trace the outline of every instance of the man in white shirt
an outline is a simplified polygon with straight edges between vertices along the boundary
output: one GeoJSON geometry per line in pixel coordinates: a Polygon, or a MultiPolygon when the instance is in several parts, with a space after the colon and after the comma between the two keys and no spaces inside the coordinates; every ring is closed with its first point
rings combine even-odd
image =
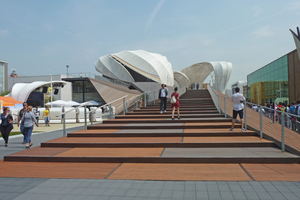
{"type": "Polygon", "coordinates": [[[158,98],[159,98],[161,102],[160,103],[160,113],[163,113],[162,107],[163,109],[163,103],[164,105],[164,112],[166,112],[167,102],[168,94],[168,90],[166,89],[164,84],[160,85],[163,87],[159,90],[159,94],[158,98]]]}
{"type": "Polygon", "coordinates": [[[243,102],[245,101],[245,97],[241,94],[239,94],[240,89],[237,87],[236,86],[235,91],[236,93],[232,95],[231,99],[233,103],[233,111],[232,128],[231,127],[230,131],[234,131],[234,127],[235,121],[237,117],[237,115],[239,115],[241,122],[242,127],[242,131],[247,131],[244,129],[243,116],[243,110],[244,106],[243,102]]]}

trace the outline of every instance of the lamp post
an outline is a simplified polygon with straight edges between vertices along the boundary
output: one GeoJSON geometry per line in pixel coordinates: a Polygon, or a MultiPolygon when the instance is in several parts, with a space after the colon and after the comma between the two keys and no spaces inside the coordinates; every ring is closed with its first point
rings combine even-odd
{"type": "Polygon", "coordinates": [[[52,107],[52,74],[50,74],[51,76],[51,109],[52,107]]]}
{"type": "Polygon", "coordinates": [[[66,65],[67,71],[67,78],[68,76],[68,71],[69,65],[66,65]]]}

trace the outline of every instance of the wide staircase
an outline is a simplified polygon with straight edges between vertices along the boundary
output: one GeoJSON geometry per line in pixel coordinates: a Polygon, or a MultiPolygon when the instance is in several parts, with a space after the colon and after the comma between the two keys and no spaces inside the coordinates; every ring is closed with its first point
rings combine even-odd
{"type": "MultiPolygon", "coordinates": [[[[199,168],[193,169],[198,164],[205,164],[209,170],[216,174],[228,164],[237,164],[244,168],[241,164],[299,163],[299,156],[286,152],[282,152],[274,142],[259,138],[257,133],[249,130],[242,132],[240,124],[235,124],[235,131],[229,131],[231,127],[231,119],[225,117],[218,112],[207,90],[190,90],[180,97],[180,115],[181,119],[177,119],[177,113],[174,120],[171,119],[171,109],[169,104],[166,113],[160,114],[159,105],[151,105],[138,109],[102,123],[88,126],[88,130],[82,130],[70,133],[65,137],[60,138],[42,143],[40,147],[30,149],[4,157],[5,163],[14,161],[23,162],[48,162],[71,163],[120,163],[117,168],[113,170],[112,174],[116,173],[120,176],[110,176],[116,179],[141,179],[146,180],[148,175],[152,173],[151,180],[168,180],[168,178],[156,178],[155,174],[165,167],[168,173],[173,170],[175,177],[177,172],[173,165],[180,167],[193,177],[191,173],[199,168]],[[129,169],[134,173],[140,173],[134,176],[125,176],[129,169]],[[122,171],[120,166],[128,163],[128,170],[122,171]],[[210,164],[220,164],[220,168],[213,168],[210,164]],[[147,164],[148,170],[144,168],[147,164]]],[[[230,176],[234,177],[238,173],[233,171],[230,176]]],[[[202,180],[199,176],[196,180],[202,180]]],[[[181,180],[185,178],[177,178],[181,180]]]]}

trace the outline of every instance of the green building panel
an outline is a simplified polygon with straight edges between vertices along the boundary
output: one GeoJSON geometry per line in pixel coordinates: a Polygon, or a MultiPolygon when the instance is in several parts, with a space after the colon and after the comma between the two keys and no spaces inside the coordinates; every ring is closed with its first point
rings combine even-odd
{"type": "Polygon", "coordinates": [[[248,92],[248,101],[262,105],[266,104],[283,102],[284,103],[289,104],[288,81],[288,56],[286,55],[282,57],[255,71],[247,76],[248,92]]]}

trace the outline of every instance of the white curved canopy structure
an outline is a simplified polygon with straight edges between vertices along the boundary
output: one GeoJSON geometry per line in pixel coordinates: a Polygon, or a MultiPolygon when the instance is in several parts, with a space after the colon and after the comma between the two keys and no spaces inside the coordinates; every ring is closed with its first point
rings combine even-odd
{"type": "Polygon", "coordinates": [[[202,85],[206,78],[210,75],[212,75],[212,83],[214,88],[219,91],[223,93],[225,92],[225,89],[231,74],[232,68],[232,63],[228,62],[205,62],[201,63],[198,63],[184,69],[182,71],[189,79],[190,80],[190,84],[193,83],[199,83],[199,85],[202,85]]]}
{"type": "MultiPolygon", "coordinates": [[[[11,97],[21,102],[26,102],[31,92],[39,88],[47,87],[51,87],[51,82],[35,81],[37,82],[27,83],[18,83],[13,86],[11,93],[11,97]]],[[[53,88],[58,87],[62,87],[68,83],[64,81],[52,81],[52,86],[53,88]]]]}
{"type": "Polygon", "coordinates": [[[95,67],[97,71],[106,76],[112,78],[118,79],[129,82],[146,82],[150,80],[161,84],[163,83],[170,86],[174,86],[174,77],[173,73],[172,66],[168,61],[166,57],[159,54],[153,53],[148,52],[143,50],[137,50],[135,51],[124,51],[117,53],[103,56],[98,59],[95,63],[95,67]]]}
{"type": "Polygon", "coordinates": [[[188,87],[190,83],[190,80],[189,79],[183,72],[175,70],[174,73],[174,80],[176,84],[177,82],[178,86],[183,86],[188,87]]]}

